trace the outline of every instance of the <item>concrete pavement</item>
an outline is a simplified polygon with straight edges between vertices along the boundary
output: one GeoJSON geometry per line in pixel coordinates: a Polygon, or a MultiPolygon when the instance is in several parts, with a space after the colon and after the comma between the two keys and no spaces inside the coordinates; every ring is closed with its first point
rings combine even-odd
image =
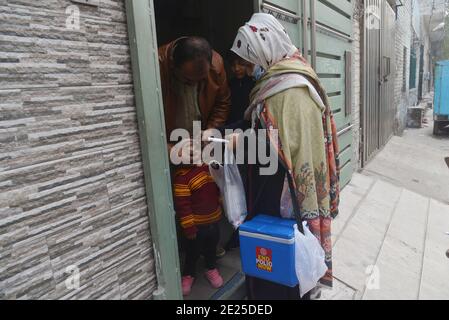
{"type": "MultiPolygon", "coordinates": [[[[443,159],[449,156],[449,136],[437,138],[432,135],[432,129],[430,125],[422,129],[408,129],[402,137],[393,137],[386,147],[382,150],[362,172],[355,174],[350,184],[342,191],[341,198],[340,215],[333,223],[334,266],[335,289],[323,291],[322,299],[449,299],[449,260],[445,253],[449,248],[449,197],[449,170],[443,159]]],[[[428,116],[431,124],[431,112],[428,116]]]]}

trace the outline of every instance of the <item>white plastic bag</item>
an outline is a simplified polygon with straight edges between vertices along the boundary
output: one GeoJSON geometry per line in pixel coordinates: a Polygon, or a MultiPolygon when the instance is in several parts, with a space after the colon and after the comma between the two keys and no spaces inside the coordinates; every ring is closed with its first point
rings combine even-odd
{"type": "Polygon", "coordinates": [[[209,171],[220,189],[223,199],[225,212],[228,220],[236,230],[244,222],[247,215],[247,210],[244,186],[237,165],[234,160],[233,153],[225,146],[224,159],[224,165],[221,165],[216,162],[211,162],[209,165],[209,171]]]}
{"type": "Polygon", "coordinates": [[[307,226],[306,222],[303,223],[304,235],[299,231],[297,225],[294,226],[295,232],[295,262],[296,274],[298,278],[301,298],[311,290],[317,286],[318,282],[325,274],[328,268],[325,263],[325,253],[318,240],[310,231],[307,226]]]}

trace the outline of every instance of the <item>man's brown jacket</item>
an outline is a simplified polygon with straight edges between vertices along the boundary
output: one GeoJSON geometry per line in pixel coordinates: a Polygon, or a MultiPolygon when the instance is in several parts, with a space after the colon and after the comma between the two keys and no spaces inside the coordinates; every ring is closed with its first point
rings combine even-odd
{"type": "MultiPolygon", "coordinates": [[[[225,124],[231,107],[230,92],[224,67],[223,59],[217,52],[213,51],[212,63],[207,80],[200,82],[198,88],[199,106],[202,119],[202,130],[216,128],[225,124]]],[[[159,48],[159,59],[162,89],[165,114],[165,121],[168,139],[170,134],[175,128],[176,107],[179,103],[179,97],[174,89],[173,82],[174,78],[172,53],[176,40],[159,48]]]]}

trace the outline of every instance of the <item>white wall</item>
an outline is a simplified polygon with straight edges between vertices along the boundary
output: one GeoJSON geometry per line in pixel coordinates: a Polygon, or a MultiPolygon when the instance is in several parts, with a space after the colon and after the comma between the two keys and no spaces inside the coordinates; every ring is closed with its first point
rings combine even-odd
{"type": "Polygon", "coordinates": [[[354,18],[353,32],[353,36],[354,40],[353,45],[353,54],[354,58],[353,65],[353,86],[352,93],[353,91],[352,110],[353,136],[353,167],[356,172],[360,167],[360,149],[359,151],[360,143],[361,127],[360,120],[361,98],[360,99],[361,89],[361,60],[362,62],[361,53],[361,34],[360,23],[357,17],[354,18]]]}
{"type": "Polygon", "coordinates": [[[395,134],[401,135],[405,129],[407,113],[407,109],[409,105],[409,87],[410,65],[410,55],[412,31],[411,27],[412,9],[412,0],[403,0],[404,6],[398,8],[398,18],[396,22],[396,37],[395,41],[396,53],[396,69],[395,92],[395,104],[397,108],[395,120],[395,134]],[[407,50],[406,60],[404,62],[404,46],[407,50]],[[405,73],[405,92],[403,89],[404,75],[405,73]]]}

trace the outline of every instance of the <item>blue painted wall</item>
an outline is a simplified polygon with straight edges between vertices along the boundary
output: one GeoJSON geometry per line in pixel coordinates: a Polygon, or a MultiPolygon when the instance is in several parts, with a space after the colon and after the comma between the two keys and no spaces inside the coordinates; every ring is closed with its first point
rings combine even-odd
{"type": "Polygon", "coordinates": [[[449,60],[441,61],[437,63],[435,75],[435,88],[434,109],[434,113],[437,115],[449,115],[449,60]]]}

